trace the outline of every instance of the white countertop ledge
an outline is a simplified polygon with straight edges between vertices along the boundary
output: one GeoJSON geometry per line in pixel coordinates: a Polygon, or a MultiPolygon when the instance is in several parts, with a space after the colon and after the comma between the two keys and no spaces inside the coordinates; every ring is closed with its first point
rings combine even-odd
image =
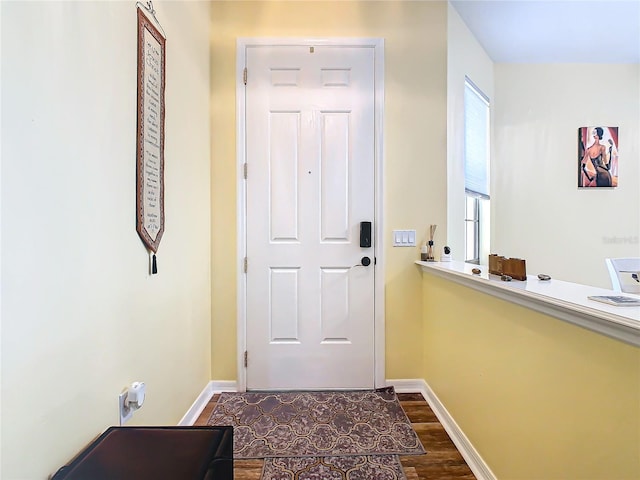
{"type": "Polygon", "coordinates": [[[502,281],[499,276],[488,274],[488,267],[483,265],[479,266],[456,261],[448,262],[430,262],[416,261],[423,271],[449,280],[488,294],[526,307],[638,347],[640,347],[640,306],[614,306],[591,300],[586,297],[593,295],[621,295],[638,297],[635,295],[553,279],[546,281],[539,280],[536,275],[528,275],[526,281],[502,281]],[[479,276],[472,273],[472,268],[479,268],[482,272],[479,276]]]}

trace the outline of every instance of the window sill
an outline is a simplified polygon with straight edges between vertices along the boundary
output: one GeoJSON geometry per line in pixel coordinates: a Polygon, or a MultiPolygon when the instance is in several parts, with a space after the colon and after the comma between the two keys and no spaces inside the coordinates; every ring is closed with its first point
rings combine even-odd
{"type": "MultiPolygon", "coordinates": [[[[507,282],[501,281],[499,276],[488,274],[488,269],[486,265],[479,266],[458,262],[429,262],[415,261],[424,272],[438,276],[510,302],[515,303],[635,346],[640,346],[640,306],[613,306],[590,300],[586,297],[593,295],[610,295],[619,293],[604,289],[552,279],[548,281],[540,281],[536,276],[528,275],[527,281],[515,281],[507,282]],[[472,273],[472,268],[480,268],[482,272],[479,276],[472,273]]],[[[623,295],[635,296],[627,293],[623,295]]]]}

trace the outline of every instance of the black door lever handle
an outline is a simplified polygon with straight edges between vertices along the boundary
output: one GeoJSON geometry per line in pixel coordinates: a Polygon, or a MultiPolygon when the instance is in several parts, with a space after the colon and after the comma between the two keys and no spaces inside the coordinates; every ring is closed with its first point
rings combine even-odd
{"type": "Polygon", "coordinates": [[[353,268],[362,266],[365,267],[369,266],[371,264],[371,260],[370,257],[366,256],[364,256],[363,258],[362,256],[360,263],[351,267],[353,268]]]}

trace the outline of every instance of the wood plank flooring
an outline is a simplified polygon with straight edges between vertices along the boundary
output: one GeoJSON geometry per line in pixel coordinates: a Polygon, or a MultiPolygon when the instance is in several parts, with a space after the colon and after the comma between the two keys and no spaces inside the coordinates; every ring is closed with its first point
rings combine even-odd
{"type": "MultiPolygon", "coordinates": [[[[397,394],[401,404],[427,452],[427,455],[407,456],[401,456],[401,462],[408,480],[477,480],[431,409],[420,393],[413,394],[397,394]]],[[[260,480],[264,460],[234,460],[234,480],[260,480]]],[[[206,425],[220,395],[214,395],[197,420],[194,425],[206,425]]]]}

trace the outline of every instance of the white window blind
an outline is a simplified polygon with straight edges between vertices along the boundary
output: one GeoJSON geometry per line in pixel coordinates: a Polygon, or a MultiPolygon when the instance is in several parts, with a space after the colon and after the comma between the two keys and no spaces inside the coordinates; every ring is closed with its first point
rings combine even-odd
{"type": "Polygon", "coordinates": [[[465,82],[464,107],[464,148],[465,170],[465,190],[469,193],[485,198],[489,198],[489,124],[490,120],[489,111],[489,99],[467,78],[465,82]]]}

